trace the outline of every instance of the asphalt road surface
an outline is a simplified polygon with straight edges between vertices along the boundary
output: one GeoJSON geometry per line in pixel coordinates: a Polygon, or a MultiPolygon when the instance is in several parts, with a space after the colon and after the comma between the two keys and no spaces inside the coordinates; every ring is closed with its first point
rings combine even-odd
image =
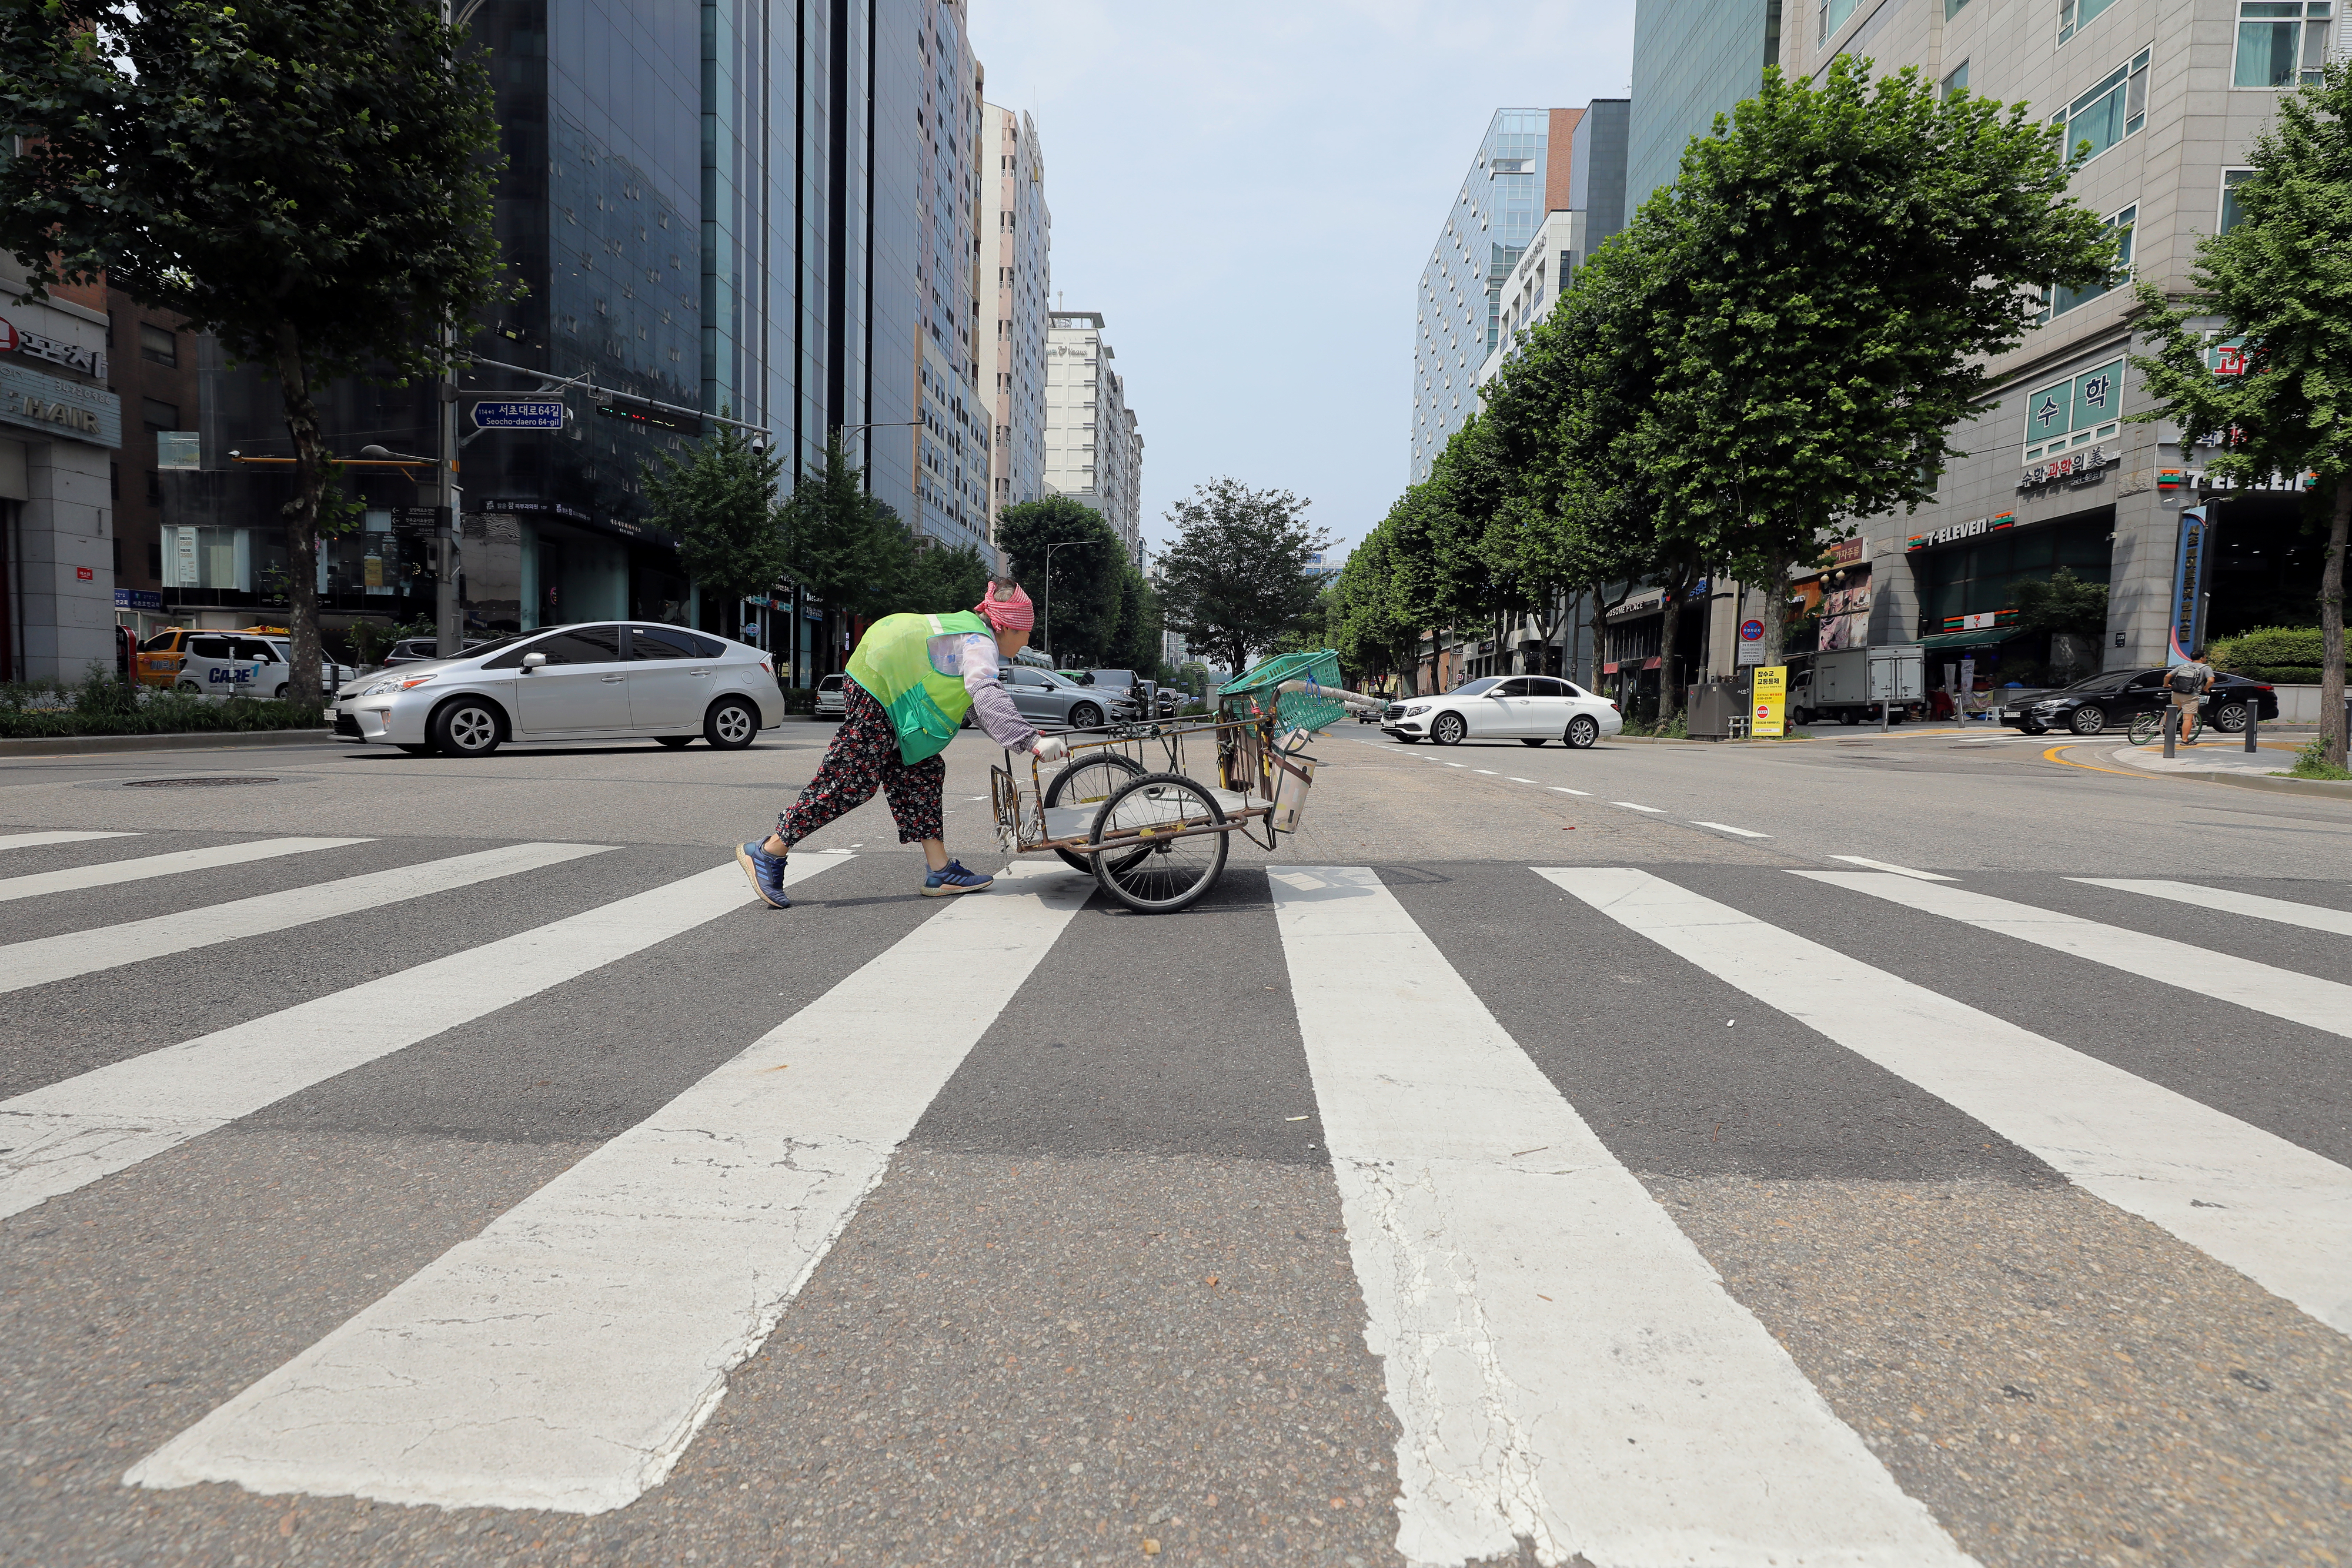
{"type": "Polygon", "coordinates": [[[7,1563],[1113,1563],[1741,1565],[2346,1564],[2352,1542],[2352,804],[2135,774],[2094,745],[1920,731],[1773,746],[1401,747],[1352,725],[1328,735],[1302,833],[1235,859],[1214,894],[1180,915],[1132,916],[1055,862],[995,849],[981,738],[950,748],[949,842],[994,889],[935,902],[877,800],[795,850],[792,910],[761,908],[730,860],[812,773],[831,728],[797,720],[749,751],[511,747],[473,763],[335,746],[0,758],[0,1551],[7,1563]]]}

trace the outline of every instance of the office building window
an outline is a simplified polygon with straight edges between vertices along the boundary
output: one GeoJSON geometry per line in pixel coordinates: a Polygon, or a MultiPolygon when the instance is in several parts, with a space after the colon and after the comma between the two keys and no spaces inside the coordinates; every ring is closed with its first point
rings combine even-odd
{"type": "Polygon", "coordinates": [[[2226,233],[2242,219],[2243,212],[2239,194],[2240,187],[2253,177],[2255,171],[2248,168],[2226,169],[2222,172],[2222,183],[2217,232],[2226,233]]]}
{"type": "Polygon", "coordinates": [[[176,334],[169,329],[142,323],[139,329],[140,353],[143,360],[171,367],[177,367],[176,334]]]}
{"type": "Polygon", "coordinates": [[[2092,159],[2144,128],[2149,51],[2143,50],[2126,65],[2120,65],[2050,121],[2064,132],[2065,150],[2070,153],[2087,141],[2092,159]]]}
{"type": "Polygon", "coordinates": [[[1964,60],[1944,78],[1942,84],[1942,96],[1948,99],[1968,88],[1969,61],[1964,60]]]}
{"type": "Polygon", "coordinates": [[[1946,20],[1950,20],[1965,8],[1970,0],[1945,0],[1946,7],[1946,20]]]}
{"type": "Polygon", "coordinates": [[[2334,5],[2327,0],[2240,0],[2233,86],[2241,88],[2289,88],[2318,82],[2326,57],[2334,5]]]}
{"type": "Polygon", "coordinates": [[[2131,277],[2136,219],[2136,204],[2110,216],[2105,225],[2116,238],[2116,267],[2104,281],[2081,289],[2058,286],[2045,296],[2044,307],[2037,320],[2046,322],[2110,291],[2127,281],[2131,277]]]}
{"type": "Polygon", "coordinates": [[[2062,0],[2060,10],[2060,26],[2056,41],[2063,44],[2113,4],[2115,0],[2062,0]]]}
{"type": "Polygon", "coordinates": [[[178,406],[153,399],[142,399],[142,418],[148,432],[165,432],[180,429],[178,406]]]}
{"type": "Polygon", "coordinates": [[[1838,30],[1852,16],[1858,5],[1858,0],[1823,0],[1821,15],[1820,39],[1825,40],[1838,30]]]}

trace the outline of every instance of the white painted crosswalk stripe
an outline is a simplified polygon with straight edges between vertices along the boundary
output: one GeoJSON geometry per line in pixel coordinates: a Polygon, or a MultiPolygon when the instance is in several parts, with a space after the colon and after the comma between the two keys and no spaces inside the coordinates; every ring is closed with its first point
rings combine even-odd
{"type": "Polygon", "coordinates": [[[0,834],[0,849],[21,848],[138,836],[134,833],[115,831],[51,831],[0,834]]]}
{"type": "Polygon", "coordinates": [[[2340,1035],[2352,1037],[2352,987],[2220,952],[1958,888],[1928,884],[1914,879],[1869,873],[1799,870],[1792,874],[1859,892],[2031,943],[2149,979],[2340,1035]]]}
{"type": "Polygon", "coordinates": [[[0,902],[147,880],[164,875],[247,863],[277,857],[370,842],[362,838],[285,837],[210,847],[0,879],[0,902]]]}
{"type": "Polygon", "coordinates": [[[641,1124],[614,1140],[278,1371],[263,1378],[131,1470],[127,1482],[161,1487],[232,1480],[257,1492],[362,1496],[387,1501],[600,1512],[624,1505],[662,1480],[725,1393],[728,1376],[766,1337],[936,1094],[1088,898],[1092,879],[1034,863],[1012,867],[988,896],[951,905],[641,1124]],[[926,978],[920,1019],[906,1005],[908,976],[926,978]]]}
{"type": "Polygon", "coordinates": [[[2200,907],[2338,935],[2352,936],[2352,912],[2228,890],[2206,887],[2174,880],[2074,877],[2068,880],[2096,886],[2144,894],[2200,907]]]}
{"type": "Polygon", "coordinates": [[[1527,1057],[1369,868],[1274,867],[1271,883],[1298,1018],[1370,1320],[1370,1349],[1385,1359],[1388,1397],[1400,1424],[1400,1552],[1423,1565],[1515,1555],[1530,1540],[1538,1562],[1559,1563],[1580,1552],[1595,1565],[1816,1563],[1903,1568],[1970,1562],[1834,1414],[1776,1341],[1727,1293],[1703,1257],[1527,1057]]]}
{"type": "MultiPolygon", "coordinates": [[[[730,862],[675,883],[156,1051],[132,1058],[0,1102],[0,1218],[132,1166],[330,1078],[439,1034],[706,923],[746,904],[752,894],[740,869],[730,862]]],[[[788,866],[787,883],[844,862],[829,858],[788,866]]]]}
{"type": "MultiPolygon", "coordinates": [[[[1964,1112],[2113,1205],[2150,1220],[2336,1329],[2352,1333],[2352,1170],[2120,1069],[1636,869],[1539,869],[1538,873],[1629,929],[1964,1112]]],[[[1882,880],[1935,894],[1953,891],[1888,878],[1882,880]]],[[[1824,873],[1843,885],[1853,873],[1824,873]]]]}
{"type": "Polygon", "coordinates": [[[382,906],[604,852],[611,846],[528,842],[387,870],[205,907],[0,946],[0,994],[382,906]]]}
{"type": "Polygon", "coordinates": [[[1833,854],[1827,858],[1862,866],[1869,869],[1931,882],[1953,882],[1954,878],[1937,873],[1917,870],[1853,854],[1833,854]]]}

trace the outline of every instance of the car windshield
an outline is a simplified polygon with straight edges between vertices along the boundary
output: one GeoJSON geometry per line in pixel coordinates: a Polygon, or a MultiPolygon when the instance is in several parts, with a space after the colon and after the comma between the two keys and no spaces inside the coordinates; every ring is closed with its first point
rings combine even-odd
{"type": "Polygon", "coordinates": [[[1054,684],[1073,689],[1081,689],[1081,683],[1058,671],[1046,670],[1039,672],[1054,684]]]}
{"type": "Polygon", "coordinates": [[[1500,684],[1498,677],[1486,677],[1468,682],[1453,689],[1446,695],[1480,695],[1500,684]]]}
{"type": "Polygon", "coordinates": [[[2128,679],[2130,673],[2116,673],[2110,672],[2089,676],[2063,687],[2062,691],[2070,692],[2111,689],[2119,685],[2128,679]]]}
{"type": "Polygon", "coordinates": [[[845,677],[838,674],[825,675],[820,681],[818,689],[830,691],[839,689],[843,685],[845,677]]]}

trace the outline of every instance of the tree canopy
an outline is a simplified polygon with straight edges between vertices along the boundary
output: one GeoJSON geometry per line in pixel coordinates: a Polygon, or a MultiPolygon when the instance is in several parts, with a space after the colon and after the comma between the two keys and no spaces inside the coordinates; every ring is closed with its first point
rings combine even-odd
{"type": "Polygon", "coordinates": [[[1124,544],[1100,512],[1063,496],[1002,507],[997,521],[997,546],[1032,598],[1041,602],[1039,634],[1032,642],[1066,664],[1087,666],[1129,667],[1106,664],[1119,629],[1125,574],[1133,569],[1124,544]]]}
{"type": "Polygon", "coordinates": [[[733,427],[721,427],[683,462],[667,455],[646,465],[642,477],[650,522],[678,536],[681,561],[688,576],[706,592],[731,601],[769,591],[784,572],[787,552],[782,507],[776,494],[782,462],[766,451],[755,450],[750,438],[733,427]]]}
{"type": "Polygon", "coordinates": [[[1309,570],[1312,559],[1330,544],[1328,533],[1305,521],[1308,502],[1286,490],[1255,490],[1228,476],[1196,486],[1192,495],[1175,503],[1167,515],[1179,529],[1178,539],[1160,558],[1160,585],[1169,625],[1235,674],[1247,668],[1253,657],[1274,649],[1281,636],[1317,603],[1323,580],[1309,570]]]}

